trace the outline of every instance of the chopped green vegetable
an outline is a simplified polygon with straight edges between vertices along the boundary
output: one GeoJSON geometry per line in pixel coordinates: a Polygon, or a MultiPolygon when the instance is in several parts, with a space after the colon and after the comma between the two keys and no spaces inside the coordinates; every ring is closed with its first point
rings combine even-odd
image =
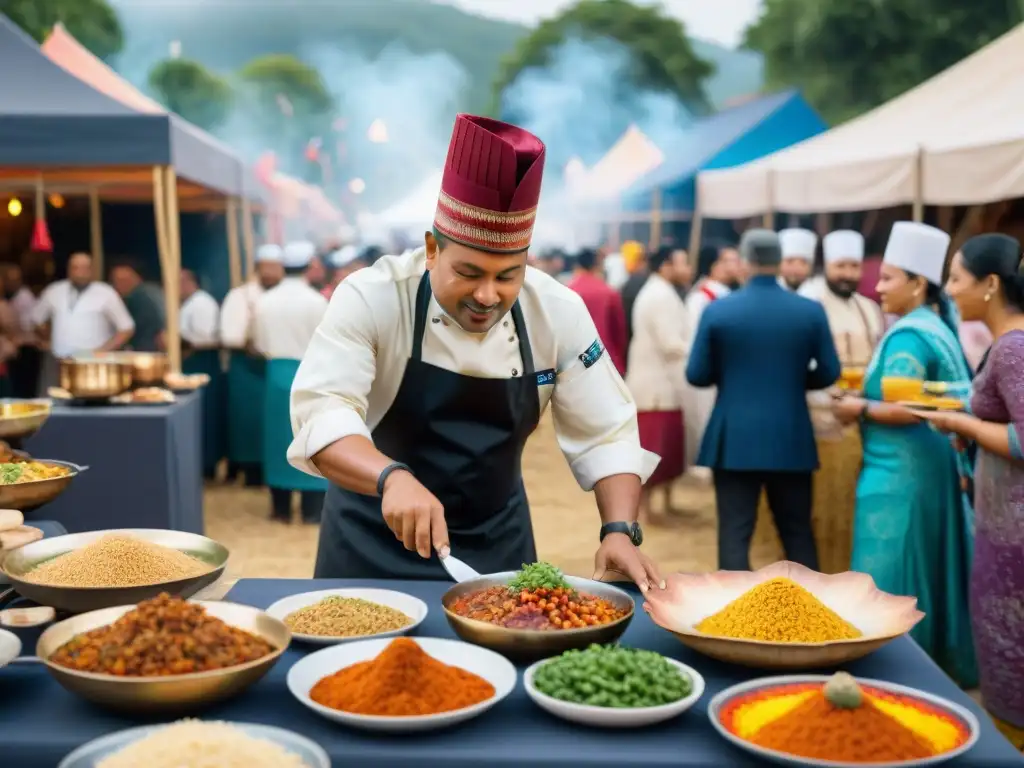
{"type": "Polygon", "coordinates": [[[531,591],[543,588],[548,589],[571,589],[570,585],[566,582],[561,571],[550,563],[539,562],[531,564],[523,564],[522,568],[508,583],[508,587],[512,592],[531,591]]]}
{"type": "Polygon", "coordinates": [[[553,698],[572,703],[611,708],[637,708],[664,705],[686,698],[693,690],[691,680],[661,655],[650,651],[613,646],[593,645],[584,650],[570,650],[540,666],[534,675],[534,686],[541,692],[553,698]]]}
{"type": "Polygon", "coordinates": [[[14,484],[23,474],[24,468],[21,464],[13,463],[0,464],[0,484],[14,484]]]}

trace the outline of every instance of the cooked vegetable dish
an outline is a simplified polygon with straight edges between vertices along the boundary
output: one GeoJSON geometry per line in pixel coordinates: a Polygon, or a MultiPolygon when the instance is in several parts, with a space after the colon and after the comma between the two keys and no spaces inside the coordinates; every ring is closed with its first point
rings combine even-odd
{"type": "Polygon", "coordinates": [[[69,475],[71,471],[68,467],[48,464],[32,460],[25,461],[13,461],[0,464],[0,485],[12,485],[52,479],[69,475]]]}

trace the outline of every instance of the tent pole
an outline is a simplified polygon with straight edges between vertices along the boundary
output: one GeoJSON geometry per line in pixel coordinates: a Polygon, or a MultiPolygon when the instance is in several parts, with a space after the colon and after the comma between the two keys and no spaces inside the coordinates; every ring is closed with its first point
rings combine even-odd
{"type": "Polygon", "coordinates": [[[104,269],[104,258],[101,207],[98,189],[94,186],[89,188],[90,241],[90,249],[96,269],[96,273],[101,276],[105,274],[104,269]]]}
{"type": "Polygon", "coordinates": [[[660,247],[661,240],[662,218],[662,193],[660,189],[655,189],[652,195],[652,203],[650,233],[649,248],[652,252],[660,247]]]}
{"type": "Polygon", "coordinates": [[[242,235],[245,254],[246,276],[250,277],[254,274],[255,264],[255,255],[253,214],[252,209],[251,202],[248,198],[242,197],[242,235]]]}
{"type": "Polygon", "coordinates": [[[915,167],[914,184],[915,186],[913,208],[913,221],[920,223],[924,221],[924,180],[923,176],[924,154],[923,148],[919,147],[916,158],[915,167]]]}
{"type": "Polygon", "coordinates": [[[689,258],[691,265],[697,265],[702,237],[702,230],[703,218],[699,206],[698,201],[692,214],[689,243],[689,258]]]}
{"type": "Polygon", "coordinates": [[[774,230],[774,216],[775,206],[774,183],[774,174],[772,170],[768,170],[766,176],[768,199],[768,210],[762,215],[762,227],[769,229],[774,230]]]}
{"type": "Polygon", "coordinates": [[[236,287],[242,283],[242,266],[239,242],[239,229],[238,204],[236,198],[232,197],[227,199],[227,207],[225,216],[227,229],[227,240],[229,260],[229,268],[231,287],[236,287]]]}
{"type": "Polygon", "coordinates": [[[166,201],[168,256],[169,271],[165,281],[167,327],[167,342],[170,369],[181,373],[182,357],[180,330],[180,278],[182,266],[181,261],[180,218],[178,203],[177,180],[176,172],[173,167],[167,166],[164,170],[166,201]]]}

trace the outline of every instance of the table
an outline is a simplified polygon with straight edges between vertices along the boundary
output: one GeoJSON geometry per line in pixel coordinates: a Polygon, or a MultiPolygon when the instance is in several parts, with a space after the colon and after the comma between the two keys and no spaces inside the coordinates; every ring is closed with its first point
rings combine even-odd
{"type": "MultiPolygon", "coordinates": [[[[751,678],[750,672],[695,655],[639,611],[624,637],[624,643],[657,651],[690,664],[706,677],[707,689],[699,704],[681,717],[661,725],[640,730],[615,732],[584,729],[552,718],[528,701],[520,683],[509,698],[481,717],[453,730],[401,737],[360,732],[329,722],[299,704],[287,691],[285,679],[289,667],[310,649],[300,646],[291,648],[263,680],[238,698],[202,713],[207,718],[278,725],[311,737],[328,751],[336,768],[355,764],[363,768],[414,765],[424,768],[476,768],[481,765],[562,768],[569,766],[608,766],[638,768],[673,766],[715,768],[765,765],[725,742],[712,730],[705,708],[713,695],[728,685],[751,678]]],[[[0,750],[5,764],[22,768],[52,768],[72,749],[107,732],[138,725],[141,721],[106,713],[68,694],[38,665],[16,664],[0,671],[0,750]]],[[[852,673],[912,685],[960,703],[979,715],[983,730],[978,745],[957,763],[957,768],[1011,768],[1024,765],[1024,759],[998,732],[982,711],[943,674],[911,640],[902,638],[849,668],[852,673]]],[[[416,635],[454,637],[438,606],[440,597],[449,585],[439,582],[382,582],[327,580],[241,580],[227,596],[232,601],[262,607],[294,593],[338,587],[369,586],[390,588],[419,596],[431,610],[416,635]]]]}
{"type": "Polygon", "coordinates": [[[25,441],[25,449],[34,457],[68,461],[89,466],[89,470],[76,477],[67,490],[52,502],[26,516],[30,524],[33,517],[57,520],[72,533],[114,528],[161,528],[203,534],[202,419],[201,392],[178,395],[175,404],[107,406],[72,406],[55,400],[51,415],[40,431],[25,441]]]}

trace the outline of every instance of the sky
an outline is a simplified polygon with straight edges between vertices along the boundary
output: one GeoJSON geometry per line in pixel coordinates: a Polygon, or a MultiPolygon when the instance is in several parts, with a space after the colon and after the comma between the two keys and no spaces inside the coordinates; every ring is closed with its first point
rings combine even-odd
{"type": "MultiPolygon", "coordinates": [[[[749,23],[757,18],[762,0],[660,0],[662,4],[669,13],[684,22],[689,36],[704,39],[730,47],[738,45],[743,31],[749,23]]],[[[441,0],[477,14],[532,25],[543,19],[554,15],[566,7],[573,4],[576,0],[441,0]]]]}

